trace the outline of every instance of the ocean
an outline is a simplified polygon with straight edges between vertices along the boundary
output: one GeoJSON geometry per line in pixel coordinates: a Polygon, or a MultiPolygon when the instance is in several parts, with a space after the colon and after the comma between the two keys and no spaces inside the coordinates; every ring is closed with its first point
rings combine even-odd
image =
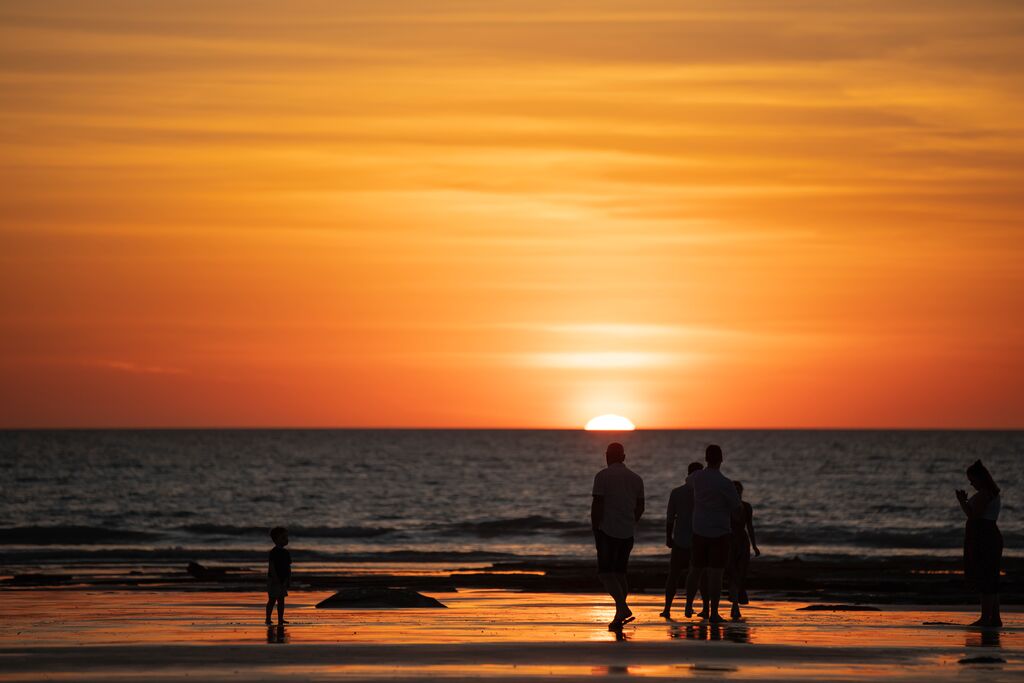
{"type": "Polygon", "coordinates": [[[753,505],[758,543],[766,556],[828,559],[914,555],[949,557],[959,554],[964,523],[953,489],[968,488],[963,469],[980,457],[1003,489],[1001,525],[1008,555],[1019,555],[1024,535],[1019,494],[1024,483],[1024,431],[644,431],[616,434],[575,431],[495,430],[65,430],[59,431],[0,431],[0,568],[91,563],[179,564],[185,561],[261,563],[271,544],[266,531],[275,524],[289,527],[295,561],[324,564],[416,562],[470,563],[532,558],[589,558],[593,554],[588,514],[593,476],[604,464],[604,446],[615,438],[626,444],[627,464],[645,479],[647,510],[638,530],[636,555],[664,554],[664,510],[670,490],[682,482],[688,462],[702,459],[706,443],[720,443],[725,453],[724,474],[745,484],[745,499],[753,505]]]}

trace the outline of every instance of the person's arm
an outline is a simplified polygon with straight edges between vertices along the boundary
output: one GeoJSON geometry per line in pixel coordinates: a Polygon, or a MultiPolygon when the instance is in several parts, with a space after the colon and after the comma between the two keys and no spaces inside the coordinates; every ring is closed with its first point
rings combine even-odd
{"type": "Polygon", "coordinates": [[[642,516],[645,509],[644,489],[642,479],[639,482],[639,495],[636,502],[634,512],[634,519],[638,522],[642,516]]]}
{"type": "Polygon", "coordinates": [[[591,516],[591,525],[593,530],[598,530],[603,519],[604,513],[604,495],[594,495],[592,499],[591,516]]]}
{"type": "Polygon", "coordinates": [[[733,483],[726,479],[720,488],[734,516],[738,509],[742,515],[742,500],[733,483]]]}
{"type": "Polygon", "coordinates": [[[966,491],[961,489],[956,489],[955,494],[958,502],[965,515],[969,518],[971,517],[971,510],[968,504],[968,497],[966,491]]]}
{"type": "Polygon", "coordinates": [[[752,506],[749,507],[750,511],[746,521],[746,525],[748,533],[755,556],[760,556],[760,551],[757,545],[753,521],[753,511],[752,506]]]}
{"type": "Polygon", "coordinates": [[[666,513],[666,547],[673,548],[673,534],[676,516],[675,511],[675,507],[673,497],[670,495],[666,513]]]}

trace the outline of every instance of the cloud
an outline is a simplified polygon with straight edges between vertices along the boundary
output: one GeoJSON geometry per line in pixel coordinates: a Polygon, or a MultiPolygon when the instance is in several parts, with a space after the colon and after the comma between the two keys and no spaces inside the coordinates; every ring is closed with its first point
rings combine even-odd
{"type": "Polygon", "coordinates": [[[88,366],[106,369],[124,373],[147,375],[177,375],[188,374],[188,371],[182,368],[167,366],[144,364],[131,361],[124,361],[100,359],[99,360],[85,361],[84,364],[88,366]]]}

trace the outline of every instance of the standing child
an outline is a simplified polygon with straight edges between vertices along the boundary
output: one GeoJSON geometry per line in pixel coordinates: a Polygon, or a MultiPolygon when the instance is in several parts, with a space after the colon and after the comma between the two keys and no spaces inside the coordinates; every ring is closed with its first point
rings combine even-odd
{"type": "Polygon", "coordinates": [[[285,599],[287,595],[291,572],[291,559],[290,554],[286,548],[289,542],[287,530],[283,527],[275,527],[270,531],[270,535],[275,544],[269,555],[267,588],[268,600],[266,607],[266,624],[271,625],[271,617],[275,602],[277,606],[278,624],[283,625],[287,623],[284,619],[285,599]]]}

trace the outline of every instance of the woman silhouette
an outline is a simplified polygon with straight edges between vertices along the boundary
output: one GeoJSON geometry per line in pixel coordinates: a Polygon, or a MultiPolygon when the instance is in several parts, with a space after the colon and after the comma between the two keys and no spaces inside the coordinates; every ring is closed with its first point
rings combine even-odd
{"type": "Polygon", "coordinates": [[[957,500],[967,517],[964,546],[965,577],[977,587],[981,594],[981,617],[971,625],[997,627],[1002,626],[999,603],[998,590],[1003,541],[997,522],[1000,509],[1000,491],[989,472],[979,459],[965,470],[971,486],[978,492],[969,498],[964,490],[956,490],[957,500]]]}
{"type": "Polygon", "coordinates": [[[752,546],[756,557],[760,556],[753,525],[753,510],[751,504],[742,500],[743,484],[739,481],[733,482],[742,502],[742,508],[731,518],[732,534],[730,541],[730,555],[728,566],[730,579],[731,619],[735,621],[742,617],[739,605],[748,603],[746,584],[752,546]]]}

